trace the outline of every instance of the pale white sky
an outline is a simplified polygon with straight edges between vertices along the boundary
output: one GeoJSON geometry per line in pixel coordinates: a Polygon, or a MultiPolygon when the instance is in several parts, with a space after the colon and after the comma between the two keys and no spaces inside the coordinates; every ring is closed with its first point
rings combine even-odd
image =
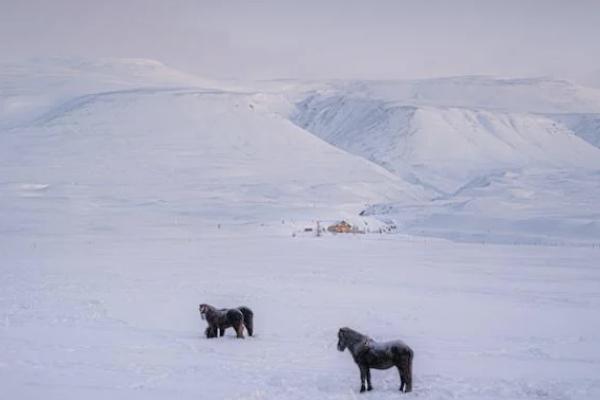
{"type": "Polygon", "coordinates": [[[277,78],[362,78],[381,79],[473,74],[521,76],[540,75],[575,78],[600,70],[600,0],[546,0],[350,1],[286,1],[100,0],[0,0],[0,61],[42,56],[137,57],[156,59],[177,68],[209,77],[250,79],[277,78]]]}

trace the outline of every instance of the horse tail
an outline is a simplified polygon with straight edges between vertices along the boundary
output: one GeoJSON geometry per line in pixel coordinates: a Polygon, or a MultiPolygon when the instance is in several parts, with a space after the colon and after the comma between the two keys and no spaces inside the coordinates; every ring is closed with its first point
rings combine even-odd
{"type": "Polygon", "coordinates": [[[396,357],[397,366],[401,369],[402,378],[405,382],[404,392],[410,392],[412,389],[412,366],[413,362],[414,354],[413,350],[408,346],[403,343],[401,345],[395,346],[393,351],[396,357]]]}
{"type": "Polygon", "coordinates": [[[253,313],[251,309],[245,306],[241,306],[238,308],[243,315],[244,323],[245,326],[248,332],[248,336],[253,336],[253,313]]]}

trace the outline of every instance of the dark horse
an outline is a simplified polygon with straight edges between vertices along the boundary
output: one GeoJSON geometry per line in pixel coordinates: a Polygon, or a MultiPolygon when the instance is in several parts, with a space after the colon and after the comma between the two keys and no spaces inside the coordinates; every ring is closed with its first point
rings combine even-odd
{"type": "Polygon", "coordinates": [[[387,369],[395,366],[398,370],[400,375],[400,391],[409,392],[412,390],[412,368],[413,352],[411,348],[400,340],[380,343],[376,342],[369,337],[349,328],[345,327],[339,330],[338,335],[339,340],[337,345],[338,351],[344,351],[347,347],[360,370],[361,385],[360,392],[365,392],[365,380],[367,384],[366,390],[372,390],[370,368],[379,369],[387,369]]]}
{"type": "Polygon", "coordinates": [[[238,338],[244,338],[243,331],[244,325],[246,328],[249,336],[253,336],[253,313],[248,307],[242,306],[237,308],[227,309],[219,309],[207,304],[200,304],[199,309],[202,319],[206,319],[208,326],[205,331],[206,338],[213,338],[218,336],[223,336],[227,328],[233,327],[238,338]]]}

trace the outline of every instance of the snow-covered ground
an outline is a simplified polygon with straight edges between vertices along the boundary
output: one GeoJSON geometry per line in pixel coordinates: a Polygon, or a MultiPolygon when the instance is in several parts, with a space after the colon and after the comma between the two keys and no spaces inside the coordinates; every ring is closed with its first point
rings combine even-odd
{"type": "Polygon", "coordinates": [[[600,92],[560,81],[469,77],[409,82],[262,82],[249,84],[215,82],[182,74],[152,60],[54,60],[0,67],[0,382],[4,397],[18,399],[120,398],[285,399],[409,398],[432,399],[595,399],[600,397],[600,154],[596,116],[600,109],[600,92]],[[345,324],[379,339],[403,339],[415,350],[414,393],[400,395],[396,370],[373,372],[374,392],[359,396],[358,370],[348,354],[335,350],[337,329],[345,324]],[[219,306],[249,305],[256,313],[256,336],[242,341],[229,336],[206,341],[197,307],[203,301],[219,306]],[[303,230],[343,219],[371,232],[395,226],[392,234],[321,235],[303,230]]]}
{"type": "Polygon", "coordinates": [[[158,237],[140,232],[136,237],[105,235],[75,238],[16,236],[2,239],[2,290],[0,300],[0,378],[6,398],[33,399],[177,398],[186,399],[344,399],[358,397],[358,371],[349,354],[336,351],[336,329],[347,324],[380,340],[402,338],[415,349],[414,392],[406,396],[396,392],[399,384],[396,370],[373,372],[374,391],[367,398],[472,399],[592,399],[600,397],[600,272],[597,267],[599,249],[464,244],[410,237],[369,235],[342,237],[285,237],[215,228],[213,234],[188,234],[166,229],[158,237]],[[257,336],[240,341],[230,332],[225,338],[209,340],[202,337],[204,325],[196,309],[199,302],[231,306],[246,304],[255,310],[257,336]]]}

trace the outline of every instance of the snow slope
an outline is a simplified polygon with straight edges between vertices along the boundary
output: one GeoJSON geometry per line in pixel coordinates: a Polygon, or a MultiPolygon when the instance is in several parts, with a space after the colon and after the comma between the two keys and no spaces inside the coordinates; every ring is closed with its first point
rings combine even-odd
{"type": "Polygon", "coordinates": [[[567,113],[563,114],[558,114],[550,115],[549,117],[563,124],[584,140],[596,147],[600,148],[600,114],[592,114],[580,113],[570,114],[567,113]]]}
{"type": "MultiPolygon", "coordinates": [[[[299,102],[292,118],[297,124],[333,144],[377,163],[399,175],[413,175],[446,193],[453,191],[467,181],[483,174],[502,169],[530,166],[600,168],[600,152],[578,137],[565,126],[546,116],[528,110],[512,111],[499,110],[503,105],[502,90],[507,84],[511,90],[513,84],[497,83],[499,96],[492,105],[490,99],[478,108],[464,108],[465,101],[449,106],[448,88],[441,82],[439,103],[435,105],[430,93],[435,80],[423,89],[430,96],[423,100],[419,93],[405,100],[403,92],[393,99],[389,93],[379,94],[381,82],[371,90],[354,91],[343,87],[332,92],[318,92],[299,102]]],[[[456,96],[464,92],[467,99],[479,86],[472,87],[467,79],[464,91],[457,90],[456,96]]],[[[555,105],[542,105],[530,107],[539,111],[556,109],[555,105]]],[[[479,101],[485,94],[480,94],[470,101],[479,101]]],[[[513,95],[519,99],[520,91],[513,95]]],[[[562,97],[557,94],[551,99],[562,97]]]]}
{"type": "Polygon", "coordinates": [[[581,112],[588,113],[600,112],[600,93],[598,89],[581,86],[568,81],[545,78],[507,78],[484,76],[460,76],[419,80],[379,81],[349,81],[329,82],[326,86],[324,92],[329,94],[344,92],[354,97],[373,98],[407,105],[495,110],[509,112],[557,113],[581,112]]]}
{"type": "MultiPolygon", "coordinates": [[[[32,115],[30,119],[4,131],[1,138],[0,163],[4,176],[0,185],[0,202],[6,230],[15,231],[26,229],[49,233],[61,229],[67,232],[112,231],[128,227],[122,222],[136,216],[149,230],[154,226],[183,224],[197,228],[208,224],[240,223],[272,224],[287,220],[313,221],[317,219],[333,220],[346,217],[355,217],[366,204],[383,201],[418,201],[424,192],[374,164],[338,149],[302,130],[278,114],[267,111],[261,102],[268,102],[268,96],[250,91],[236,91],[188,86],[168,87],[169,79],[145,78],[143,87],[131,88],[129,82],[122,88],[76,95],[32,115]],[[32,211],[39,204],[54,211],[40,217],[32,211]]],[[[76,81],[90,80],[97,84],[93,68],[91,76],[77,76],[76,81]]],[[[70,83],[64,91],[73,90],[70,83]]]]}
{"type": "Polygon", "coordinates": [[[153,60],[141,59],[100,59],[57,58],[33,60],[28,62],[12,64],[0,64],[0,128],[7,128],[29,121],[59,104],[66,102],[79,95],[152,86],[162,87],[197,86],[210,88],[216,86],[215,82],[182,73],[153,60]]]}
{"type": "Polygon", "coordinates": [[[598,172],[600,168],[600,151],[597,146],[595,115],[581,112],[598,109],[600,92],[559,81],[541,80],[514,80],[466,77],[412,82],[360,82],[338,83],[308,92],[291,113],[292,120],[300,126],[336,146],[380,165],[398,176],[437,194],[426,208],[389,204],[374,204],[364,214],[390,219],[412,233],[427,234],[462,240],[536,242],[549,240],[554,243],[586,241],[597,243],[600,238],[598,227],[598,172]],[[528,195],[516,201],[513,195],[515,188],[528,195]],[[491,186],[487,191],[465,189],[491,186]],[[586,208],[574,208],[569,204],[585,204],[586,208]],[[524,208],[518,205],[523,201],[529,205],[524,208]],[[566,184],[556,186],[557,180],[566,184]]]}

